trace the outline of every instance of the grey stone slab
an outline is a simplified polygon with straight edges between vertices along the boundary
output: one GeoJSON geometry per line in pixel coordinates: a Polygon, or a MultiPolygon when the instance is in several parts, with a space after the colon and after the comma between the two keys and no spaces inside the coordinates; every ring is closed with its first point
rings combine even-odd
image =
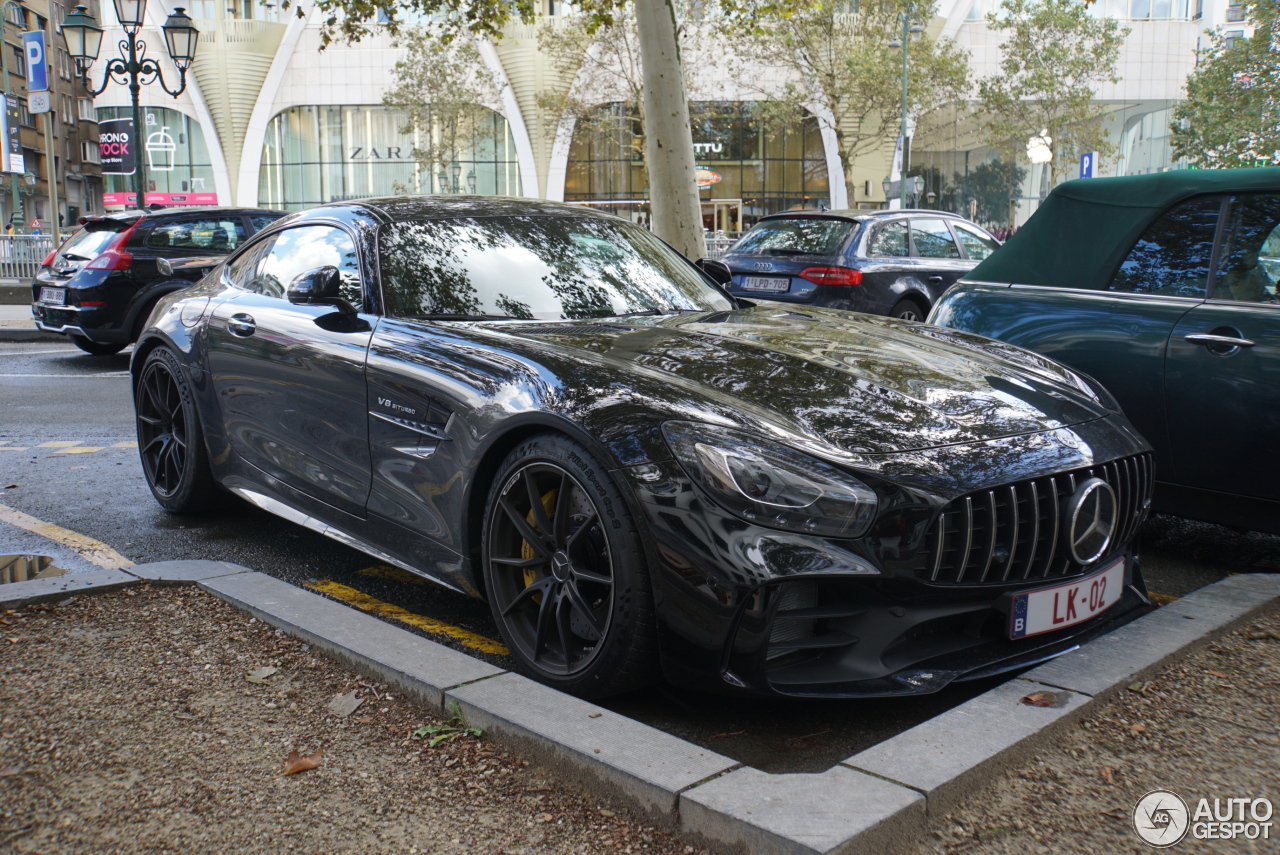
{"type": "Polygon", "coordinates": [[[1014,764],[1021,763],[1032,750],[1078,720],[1091,699],[1084,694],[1062,691],[1026,680],[1014,679],[843,761],[847,765],[906,785],[926,795],[929,815],[941,816],[1014,764]],[[1022,698],[1036,694],[1051,696],[1062,706],[1044,707],[1021,703],[1022,698]]]}
{"type": "Polygon", "coordinates": [[[173,561],[155,562],[135,565],[128,568],[129,573],[150,581],[162,583],[193,583],[216,577],[243,573],[254,572],[247,568],[227,562],[207,560],[177,560],[173,561]]]}
{"type": "Polygon", "coordinates": [[[673,823],[678,791],[736,766],[735,761],[585,701],[570,696],[516,674],[505,675],[448,691],[447,700],[459,702],[468,722],[481,727],[496,740],[535,758],[593,790],[602,786],[660,820],[673,823]]]}
{"type": "Polygon", "coordinates": [[[871,853],[875,855],[904,850],[925,828],[925,798],[913,790],[839,765],[821,774],[770,774],[744,767],[680,794],[681,830],[725,850],[752,855],[815,855],[819,853],[871,853]]]}
{"type": "Polygon", "coordinates": [[[1071,652],[1025,673],[1026,679],[1097,697],[1107,696],[1192,652],[1273,603],[1280,591],[1275,579],[1257,574],[1244,574],[1223,579],[1177,600],[1071,652]]]}
{"type": "Polygon", "coordinates": [[[305,640],[337,660],[395,686],[423,704],[440,708],[446,688],[505,673],[502,669],[453,650],[354,609],[256,571],[205,579],[197,584],[261,620],[305,640]]]}
{"type": "Polygon", "coordinates": [[[0,585],[0,607],[11,608],[86,593],[98,593],[116,589],[139,582],[138,578],[120,570],[110,569],[102,569],[40,579],[36,579],[0,585]]]}

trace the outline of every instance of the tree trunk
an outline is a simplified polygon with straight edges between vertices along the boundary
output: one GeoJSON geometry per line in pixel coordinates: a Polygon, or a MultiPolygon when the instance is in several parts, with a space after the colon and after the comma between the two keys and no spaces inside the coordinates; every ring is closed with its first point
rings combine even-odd
{"type": "Polygon", "coordinates": [[[671,0],[636,0],[635,6],[642,71],[646,153],[653,231],[687,257],[696,260],[705,255],[700,203],[698,194],[687,95],[678,45],[675,15],[671,0]]]}

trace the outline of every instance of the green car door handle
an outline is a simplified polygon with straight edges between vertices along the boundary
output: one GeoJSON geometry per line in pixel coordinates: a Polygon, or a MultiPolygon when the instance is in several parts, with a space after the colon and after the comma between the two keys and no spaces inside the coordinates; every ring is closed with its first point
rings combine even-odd
{"type": "Polygon", "coordinates": [[[1240,347],[1253,347],[1256,343],[1252,340],[1235,337],[1210,334],[1191,334],[1184,337],[1186,341],[1196,344],[1211,346],[1240,347]]]}

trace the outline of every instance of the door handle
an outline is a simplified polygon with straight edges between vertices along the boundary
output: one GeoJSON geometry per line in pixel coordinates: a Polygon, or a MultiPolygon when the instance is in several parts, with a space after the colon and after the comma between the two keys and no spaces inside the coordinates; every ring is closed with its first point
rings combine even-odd
{"type": "Polygon", "coordinates": [[[1184,337],[1187,342],[1207,346],[1214,346],[1238,348],[1243,347],[1251,347],[1255,345],[1255,341],[1243,338],[1210,334],[1191,334],[1184,337]]]}
{"type": "Polygon", "coordinates": [[[254,319],[249,314],[239,313],[232,315],[227,324],[227,328],[234,336],[243,337],[247,337],[253,335],[256,330],[256,325],[254,319]]]}
{"type": "Polygon", "coordinates": [[[941,284],[943,281],[943,277],[938,275],[933,276],[929,276],[927,281],[933,284],[941,284]]]}

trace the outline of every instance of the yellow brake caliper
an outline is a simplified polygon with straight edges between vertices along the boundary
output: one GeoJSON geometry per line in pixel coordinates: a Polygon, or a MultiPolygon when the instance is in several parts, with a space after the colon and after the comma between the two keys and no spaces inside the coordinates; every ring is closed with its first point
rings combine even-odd
{"type": "MultiPolygon", "coordinates": [[[[558,491],[558,487],[546,493],[540,498],[548,519],[552,516],[558,491]]],[[[525,567],[523,571],[523,577],[526,587],[532,585],[538,578],[538,572],[533,567],[525,567]]],[[[532,559],[535,555],[535,551],[532,545],[522,539],[521,550],[521,559],[532,559]]],[[[537,531],[537,526],[532,508],[525,519],[537,531]]],[[[534,594],[533,598],[535,602],[541,604],[541,594],[534,594]]]]}

